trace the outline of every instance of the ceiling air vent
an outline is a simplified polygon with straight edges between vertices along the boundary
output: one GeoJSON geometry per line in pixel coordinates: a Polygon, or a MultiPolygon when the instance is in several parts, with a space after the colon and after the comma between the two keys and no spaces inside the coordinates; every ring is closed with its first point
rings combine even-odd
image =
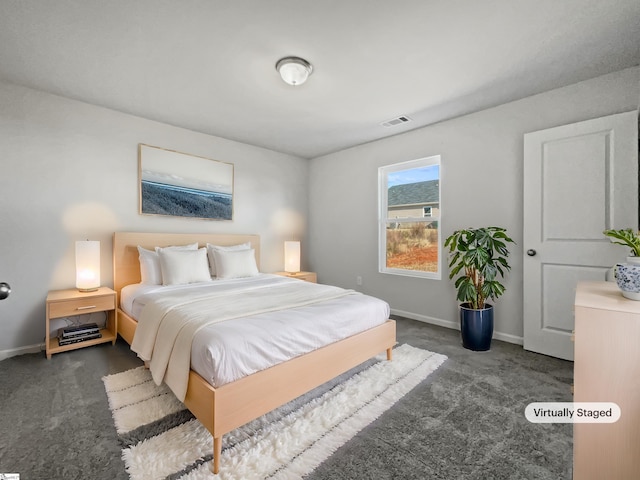
{"type": "Polygon", "coordinates": [[[386,127],[390,127],[400,125],[411,121],[411,119],[407,116],[401,116],[397,117],[381,123],[382,126],[386,127]]]}

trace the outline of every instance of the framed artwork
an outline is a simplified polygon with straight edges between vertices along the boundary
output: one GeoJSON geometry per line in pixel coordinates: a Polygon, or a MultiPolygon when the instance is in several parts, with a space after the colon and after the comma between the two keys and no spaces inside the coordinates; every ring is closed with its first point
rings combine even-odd
{"type": "Polygon", "coordinates": [[[220,220],[233,220],[233,189],[234,169],[233,164],[143,144],[138,146],[140,188],[139,193],[140,214],[162,215],[220,220]]]}

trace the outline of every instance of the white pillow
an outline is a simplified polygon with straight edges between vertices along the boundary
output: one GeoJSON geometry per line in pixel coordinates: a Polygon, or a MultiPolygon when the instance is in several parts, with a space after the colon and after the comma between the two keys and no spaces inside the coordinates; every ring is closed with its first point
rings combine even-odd
{"type": "Polygon", "coordinates": [[[155,248],[155,252],[158,253],[162,250],[168,249],[169,250],[197,250],[198,248],[198,244],[196,241],[195,243],[187,244],[186,245],[174,246],[160,247],[156,246],[155,248]]]}
{"type": "Polygon", "coordinates": [[[207,281],[211,281],[207,260],[206,248],[201,248],[197,250],[190,250],[162,249],[158,252],[162,274],[162,285],[176,285],[207,281]]]}
{"type": "Polygon", "coordinates": [[[228,246],[223,246],[213,245],[208,243],[206,244],[208,255],[210,272],[212,277],[217,277],[217,272],[214,253],[215,250],[223,251],[227,251],[248,250],[252,247],[250,242],[245,243],[236,245],[228,246]]]}
{"type": "Polygon", "coordinates": [[[199,244],[195,243],[181,246],[155,247],[155,251],[149,250],[139,246],[138,247],[141,277],[141,284],[160,285],[163,283],[159,257],[157,252],[163,249],[163,248],[177,250],[196,250],[199,244]]]}
{"type": "Polygon", "coordinates": [[[217,249],[213,251],[217,272],[217,278],[221,279],[225,279],[246,277],[255,276],[259,274],[255,258],[255,249],[250,249],[225,251],[217,249]]]}

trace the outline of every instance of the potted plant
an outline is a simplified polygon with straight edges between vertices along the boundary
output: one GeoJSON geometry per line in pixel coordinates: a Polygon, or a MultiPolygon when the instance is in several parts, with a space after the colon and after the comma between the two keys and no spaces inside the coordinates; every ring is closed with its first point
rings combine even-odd
{"type": "Polygon", "coordinates": [[[464,347],[476,351],[489,350],[493,333],[493,305],[486,303],[489,298],[494,301],[505,292],[505,288],[499,281],[511,267],[507,261],[509,253],[507,243],[516,243],[506,234],[506,229],[499,227],[483,227],[481,228],[470,228],[456,231],[446,239],[444,246],[449,248],[450,280],[460,273],[460,276],[454,281],[457,292],[457,300],[461,302],[460,309],[461,334],[464,347]]]}
{"type": "Polygon", "coordinates": [[[618,263],[614,268],[614,273],[617,284],[621,291],[623,296],[632,300],[640,300],[640,234],[630,228],[625,229],[611,229],[603,231],[603,234],[609,238],[612,243],[626,246],[631,249],[625,263],[618,263]]]}

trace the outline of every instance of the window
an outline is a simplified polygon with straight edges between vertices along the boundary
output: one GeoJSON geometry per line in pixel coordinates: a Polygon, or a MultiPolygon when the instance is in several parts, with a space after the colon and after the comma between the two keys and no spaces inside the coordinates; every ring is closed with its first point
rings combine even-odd
{"type": "Polygon", "coordinates": [[[440,155],[386,166],[379,168],[379,272],[435,279],[441,279],[440,264],[440,233],[439,224],[441,208],[440,197],[440,155]]]}

